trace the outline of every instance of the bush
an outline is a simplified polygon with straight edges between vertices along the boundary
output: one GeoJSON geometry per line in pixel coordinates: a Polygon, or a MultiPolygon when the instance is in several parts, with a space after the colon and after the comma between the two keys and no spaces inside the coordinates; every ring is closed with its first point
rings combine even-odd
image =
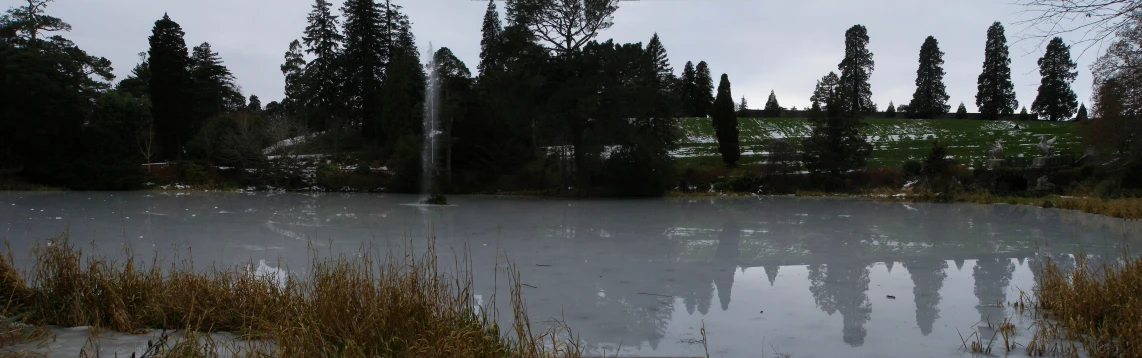
{"type": "Polygon", "coordinates": [[[1100,182],[1095,186],[1094,191],[1096,196],[1103,198],[1115,198],[1119,196],[1121,191],[1121,187],[1117,179],[1107,179],[1100,182]]]}
{"type": "Polygon", "coordinates": [[[921,175],[923,166],[919,161],[911,160],[904,163],[902,167],[902,170],[905,175],[909,177],[916,177],[921,175]]]}
{"type": "Polygon", "coordinates": [[[762,184],[762,179],[755,172],[748,170],[742,170],[737,174],[730,177],[726,182],[726,187],[735,192],[748,192],[753,193],[758,191],[762,184]]]}
{"type": "Polygon", "coordinates": [[[211,182],[209,173],[206,171],[205,167],[192,163],[186,163],[181,166],[183,170],[183,177],[187,182],[188,184],[195,185],[204,185],[211,182]]]}
{"type": "Polygon", "coordinates": [[[884,187],[899,188],[903,186],[904,182],[904,175],[902,170],[900,169],[888,167],[878,167],[867,170],[867,187],[872,188],[879,188],[884,187]]]}

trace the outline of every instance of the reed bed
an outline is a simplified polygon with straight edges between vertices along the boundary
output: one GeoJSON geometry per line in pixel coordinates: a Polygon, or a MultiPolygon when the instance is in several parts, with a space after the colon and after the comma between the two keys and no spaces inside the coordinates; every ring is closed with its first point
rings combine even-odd
{"type": "Polygon", "coordinates": [[[1073,342],[1079,342],[1083,350],[1092,357],[1142,357],[1142,258],[1129,258],[1097,266],[1090,263],[1081,255],[1076,255],[1075,269],[1067,273],[1052,262],[1047,263],[1037,285],[1036,299],[1031,304],[1040,316],[1035,325],[1037,329],[1027,349],[1028,353],[1035,356],[1050,355],[1077,356],[1078,349],[1073,342]]]}
{"type": "Polygon", "coordinates": [[[457,275],[440,270],[433,239],[425,251],[381,254],[363,247],[358,253],[319,256],[314,248],[307,276],[280,278],[256,274],[249,265],[196,270],[188,257],[167,265],[155,259],[140,264],[129,250],[118,261],[100,256],[85,256],[65,234],[36,244],[33,254],[34,264],[25,272],[14,267],[11,250],[0,263],[0,314],[36,326],[90,326],[95,333],[107,330],[139,334],[149,329],[178,330],[182,338],[154,341],[154,357],[212,357],[222,351],[241,356],[314,357],[579,357],[582,351],[565,326],[533,333],[520,292],[518,270],[508,265],[514,321],[511,329],[503,330],[497,324],[496,310],[481,309],[474,300],[470,264],[457,263],[457,275]],[[210,332],[230,332],[244,342],[215,342],[210,332]]]}

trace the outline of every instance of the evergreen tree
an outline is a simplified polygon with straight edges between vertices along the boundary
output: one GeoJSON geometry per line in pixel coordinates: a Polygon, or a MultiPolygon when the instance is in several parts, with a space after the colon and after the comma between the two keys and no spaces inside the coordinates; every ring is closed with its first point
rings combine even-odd
{"type": "Polygon", "coordinates": [[[1027,121],[1032,119],[1030,114],[1028,112],[1026,107],[1024,106],[1021,110],[1018,117],[1018,120],[1023,121],[1027,121]]]}
{"type": "Polygon", "coordinates": [[[872,150],[872,146],[860,131],[865,124],[859,117],[851,115],[845,108],[846,99],[839,84],[839,80],[835,73],[830,73],[819,80],[811,100],[812,106],[809,112],[808,120],[812,131],[810,137],[803,139],[805,166],[817,177],[827,180],[823,185],[836,186],[847,172],[863,167],[872,150]]]}
{"type": "Polygon", "coordinates": [[[258,96],[254,95],[250,95],[248,103],[247,110],[253,114],[260,114],[263,110],[261,102],[258,96]]]}
{"type": "Polygon", "coordinates": [[[695,116],[696,110],[695,100],[697,91],[697,82],[696,71],[692,62],[688,60],[684,67],[679,87],[679,96],[682,107],[682,112],[687,116],[695,116]]]}
{"type": "Polygon", "coordinates": [[[965,119],[968,117],[968,113],[965,105],[961,102],[958,107],[956,113],[955,118],[958,119],[965,119]]]}
{"type": "MultiPolygon", "coordinates": [[[[332,14],[331,9],[332,4],[326,0],[316,0],[307,18],[307,25],[302,39],[306,47],[304,51],[313,57],[306,65],[301,57],[291,58],[292,54],[287,53],[287,65],[291,68],[304,69],[304,86],[298,86],[296,81],[293,86],[295,90],[304,90],[304,97],[292,97],[301,101],[305,108],[309,126],[315,130],[323,130],[335,125],[336,120],[341,114],[340,106],[343,102],[340,91],[342,80],[339,76],[338,64],[342,43],[346,40],[338,28],[339,23],[338,16],[332,14]]],[[[296,51],[291,43],[291,52],[296,51]]],[[[287,88],[290,80],[287,73],[287,88]]]]}
{"type": "Polygon", "coordinates": [[[730,81],[727,74],[722,74],[718,88],[718,94],[713,104],[712,122],[718,143],[718,147],[724,162],[729,167],[734,167],[740,157],[738,121],[734,111],[730,81]]]}
{"type": "Polygon", "coordinates": [[[1003,115],[1009,115],[1014,113],[1015,109],[1020,107],[1014,91],[1014,86],[1011,80],[1011,74],[1009,52],[1003,27],[999,22],[995,22],[987,31],[987,40],[985,48],[985,56],[982,72],[978,78],[977,85],[976,105],[979,109],[982,119],[996,120],[1003,115]]]}
{"type": "Polygon", "coordinates": [[[648,43],[645,50],[646,54],[652,61],[656,76],[660,84],[664,85],[663,89],[669,90],[674,81],[674,73],[669,61],[666,50],[662,44],[656,32],[648,43]]]}
{"type": "Polygon", "coordinates": [[[916,119],[932,119],[947,113],[950,107],[947,103],[949,97],[946,92],[946,88],[943,79],[945,72],[942,66],[944,62],[942,58],[944,54],[938,47],[938,41],[930,35],[925,41],[920,50],[919,66],[915,82],[916,88],[909,106],[916,119]]]}
{"type": "Polygon", "coordinates": [[[497,9],[495,4],[495,0],[489,0],[488,5],[483,20],[481,31],[482,35],[481,42],[480,62],[478,68],[479,74],[482,76],[492,69],[497,69],[501,68],[499,49],[503,30],[497,9]]]}
{"type": "Polygon", "coordinates": [[[1085,106],[1085,103],[1082,104],[1081,103],[1075,118],[1076,121],[1085,121],[1089,119],[1088,114],[1088,112],[1085,106]]]}
{"type": "Polygon", "coordinates": [[[769,97],[763,110],[765,114],[764,115],[769,118],[776,118],[781,116],[782,109],[780,106],[773,90],[772,89],[769,97]]]}
{"type": "MultiPolygon", "coordinates": [[[[691,116],[698,117],[705,117],[712,114],[713,108],[713,103],[715,99],[713,81],[706,61],[700,61],[695,70],[695,76],[694,111],[691,116]]],[[[731,111],[732,109],[732,97],[731,99],[731,111]]]]}
{"type": "Polygon", "coordinates": [[[890,102],[885,112],[885,117],[888,118],[895,118],[896,116],[896,108],[893,102],[890,101],[890,102]]]}
{"type": "Polygon", "coordinates": [[[204,43],[193,48],[191,59],[192,66],[190,72],[193,82],[194,114],[200,123],[209,118],[224,112],[237,110],[245,104],[245,98],[237,90],[232,73],[224,65],[218,53],[213,51],[210,43],[204,43]]]}
{"type": "Polygon", "coordinates": [[[739,116],[743,116],[745,115],[747,110],[748,110],[748,104],[746,98],[745,99],[744,95],[738,103],[737,109],[739,116]]]}
{"type": "Polygon", "coordinates": [[[383,102],[381,94],[384,67],[389,56],[386,51],[383,29],[381,8],[371,0],[346,0],[341,10],[345,18],[343,25],[343,32],[345,39],[343,54],[344,97],[348,106],[346,120],[350,124],[361,124],[363,137],[376,140],[384,137],[381,113],[383,109],[383,102]]]}
{"type": "Polygon", "coordinates": [[[876,107],[871,98],[871,89],[869,80],[874,68],[873,54],[867,48],[869,38],[866,28],[862,25],[856,25],[846,31],[846,43],[845,57],[837,67],[841,72],[839,83],[840,95],[844,96],[843,110],[853,116],[858,117],[863,114],[876,112],[876,107]]]}
{"type": "Polygon", "coordinates": [[[1071,88],[1071,84],[1077,76],[1077,64],[1071,60],[1069,48],[1060,37],[1056,37],[1049,42],[1045,55],[1038,62],[1042,79],[1038,90],[1038,94],[1032,105],[1032,111],[1052,121],[1056,121],[1068,119],[1074,114],[1078,105],[1076,95],[1071,88]]]}
{"type": "Polygon", "coordinates": [[[149,63],[146,51],[139,54],[141,61],[133,70],[129,76],[118,83],[115,89],[135,96],[136,98],[149,97],[150,93],[149,85],[151,78],[151,72],[149,67],[149,63]]]}
{"type": "MultiPolygon", "coordinates": [[[[285,95],[281,103],[284,108],[285,113],[291,116],[295,116],[300,113],[301,105],[304,103],[306,90],[305,85],[304,76],[306,64],[303,55],[300,41],[296,40],[291,42],[289,49],[284,56],[285,62],[279,67],[285,77],[285,95]]],[[[315,128],[319,128],[318,123],[309,123],[310,127],[315,128]]]]}
{"type": "Polygon", "coordinates": [[[198,129],[198,123],[192,123],[189,90],[193,82],[188,70],[190,62],[182,28],[165,14],[162,18],[155,23],[149,41],[149,66],[152,72],[149,88],[152,105],[152,114],[161,146],[164,150],[163,159],[178,159],[182,149],[188,140],[198,129]]]}

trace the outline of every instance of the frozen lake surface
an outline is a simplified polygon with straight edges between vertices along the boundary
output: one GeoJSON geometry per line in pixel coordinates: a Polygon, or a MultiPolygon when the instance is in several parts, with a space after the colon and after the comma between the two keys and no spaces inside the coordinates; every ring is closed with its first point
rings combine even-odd
{"type": "MultiPolygon", "coordinates": [[[[423,250],[428,229],[435,234],[442,263],[453,263],[453,253],[470,255],[478,300],[488,303],[495,292],[501,312],[510,312],[503,274],[495,284],[497,252],[520,266],[524,295],[534,326],[552,318],[565,320],[593,354],[636,356],[704,356],[699,330],[705,323],[711,357],[772,357],[784,352],[796,357],[878,357],[963,356],[959,335],[978,331],[990,338],[992,331],[978,321],[1014,318],[1022,343],[1030,339],[1027,325],[1005,304],[1034,287],[1036,268],[1049,257],[1068,266],[1079,251],[1095,260],[1114,260],[1125,243],[1138,244],[1142,223],[1059,210],[1003,205],[889,203],[784,197],[618,200],[528,199],[454,196],[449,207],[414,206],[420,197],[406,195],[182,192],[70,193],[0,192],[0,237],[10,239],[16,265],[27,265],[34,242],[69,230],[76,245],[114,255],[127,243],[140,257],[155,252],[168,258],[190,246],[197,266],[251,263],[266,273],[308,269],[310,244],[321,252],[356,251],[364,245],[399,250],[409,242],[423,250]]],[[[57,341],[39,349],[53,356],[73,357],[86,340],[85,330],[59,329],[57,341]]],[[[125,356],[145,345],[146,337],[107,335],[103,348],[107,356],[125,356]]]]}

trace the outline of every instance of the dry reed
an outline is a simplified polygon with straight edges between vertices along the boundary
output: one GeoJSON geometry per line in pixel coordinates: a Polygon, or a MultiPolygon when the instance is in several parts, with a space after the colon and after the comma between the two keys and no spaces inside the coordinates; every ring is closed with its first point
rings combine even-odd
{"type": "Polygon", "coordinates": [[[1077,255],[1074,271],[1065,272],[1052,262],[1048,262],[1038,282],[1036,311],[1043,314],[1036,324],[1038,328],[1028,348],[1028,353],[1034,355],[1078,355],[1074,342],[1080,342],[1083,350],[1093,357],[1142,357],[1142,258],[1128,258],[1096,266],[1087,261],[1083,255],[1077,255]]]}
{"type": "Polygon", "coordinates": [[[353,255],[342,254],[319,259],[315,248],[307,278],[288,277],[283,282],[274,277],[256,274],[248,265],[196,271],[188,257],[166,266],[154,258],[146,265],[139,264],[131,251],[125,251],[122,260],[86,256],[65,235],[36,244],[33,254],[34,263],[27,273],[15,268],[10,254],[0,261],[0,304],[0,314],[37,326],[90,326],[95,333],[105,329],[139,334],[148,329],[180,330],[182,339],[164,340],[152,346],[155,357],[209,357],[224,349],[241,356],[332,357],[578,357],[582,353],[565,325],[533,334],[519,289],[519,272],[508,265],[514,321],[512,330],[502,331],[494,314],[479,308],[472,292],[470,267],[455,275],[440,270],[433,239],[419,255],[408,248],[399,258],[391,252],[383,256],[367,248],[353,255]],[[230,332],[246,342],[269,342],[236,349],[237,342],[215,342],[210,332],[230,332]]]}

